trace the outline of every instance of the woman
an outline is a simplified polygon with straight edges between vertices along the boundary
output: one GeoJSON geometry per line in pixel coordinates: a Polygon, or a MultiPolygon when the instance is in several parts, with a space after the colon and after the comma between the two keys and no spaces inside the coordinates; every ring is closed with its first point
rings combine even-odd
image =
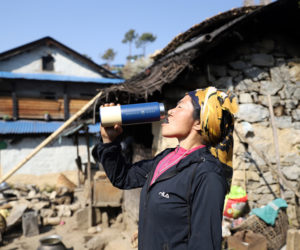
{"type": "Polygon", "coordinates": [[[117,125],[110,128],[101,128],[103,143],[97,144],[93,150],[93,157],[102,163],[108,177],[114,186],[123,189],[142,187],[140,202],[139,225],[139,249],[146,250],[172,249],[176,250],[187,249],[221,249],[222,234],[221,229],[223,205],[225,195],[229,188],[229,183],[232,173],[231,166],[233,142],[232,136],[233,128],[233,115],[237,110],[237,105],[234,97],[212,87],[204,88],[187,93],[179,102],[176,107],[168,111],[168,121],[162,124],[162,136],[167,137],[174,137],[178,139],[179,145],[175,148],[165,150],[151,160],[145,160],[130,165],[126,164],[121,152],[121,148],[116,139],[122,132],[121,126],[117,125]]]}

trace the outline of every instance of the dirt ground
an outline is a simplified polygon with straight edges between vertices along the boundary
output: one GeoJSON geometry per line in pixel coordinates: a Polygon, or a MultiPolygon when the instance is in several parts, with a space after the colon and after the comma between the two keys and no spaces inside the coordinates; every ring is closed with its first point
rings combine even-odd
{"type": "MultiPolygon", "coordinates": [[[[86,249],[95,250],[93,249],[102,250],[131,250],[136,248],[132,247],[132,237],[137,229],[135,227],[130,226],[123,222],[109,227],[103,227],[100,223],[97,227],[98,231],[94,232],[91,232],[91,229],[83,229],[78,226],[75,217],[63,217],[64,224],[62,225],[40,227],[40,234],[35,236],[29,237],[23,236],[21,224],[6,232],[3,236],[3,244],[0,248],[4,250],[15,250],[19,249],[30,250],[37,249],[40,245],[40,238],[56,234],[62,237],[62,241],[67,250],[82,250],[86,249]]],[[[12,178],[7,181],[10,184],[17,183],[34,184],[40,187],[47,185],[49,186],[55,185],[58,174],[48,174],[50,175],[39,176],[39,177],[27,175],[20,175],[12,176],[12,178]]],[[[70,180],[77,184],[77,172],[63,172],[70,180]]]]}
{"type": "Polygon", "coordinates": [[[39,240],[43,237],[53,235],[58,235],[62,237],[62,241],[65,246],[68,250],[100,249],[107,250],[130,250],[134,249],[131,245],[131,237],[130,233],[125,231],[121,228],[111,228],[101,229],[101,231],[96,233],[88,233],[88,230],[84,230],[76,227],[74,222],[74,218],[70,217],[65,219],[65,224],[52,227],[48,226],[40,228],[40,234],[35,236],[30,237],[26,237],[22,235],[22,231],[21,227],[8,232],[4,236],[4,245],[0,247],[1,249],[6,250],[15,250],[19,249],[26,250],[30,250],[37,249],[41,245],[39,240]]]}

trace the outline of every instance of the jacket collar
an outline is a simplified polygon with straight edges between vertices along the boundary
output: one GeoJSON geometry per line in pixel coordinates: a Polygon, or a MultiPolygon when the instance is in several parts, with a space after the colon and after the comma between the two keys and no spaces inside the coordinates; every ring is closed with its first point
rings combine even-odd
{"type": "Polygon", "coordinates": [[[152,186],[156,184],[156,183],[170,178],[176,175],[176,174],[192,164],[196,163],[200,163],[206,161],[206,160],[218,162],[218,160],[211,155],[209,151],[208,147],[204,147],[197,150],[191,153],[184,158],[174,166],[162,173],[152,185],[150,185],[156,167],[160,160],[168,154],[176,149],[176,148],[167,149],[162,155],[155,163],[155,167],[152,170],[147,182],[147,190],[149,191],[152,186]]]}

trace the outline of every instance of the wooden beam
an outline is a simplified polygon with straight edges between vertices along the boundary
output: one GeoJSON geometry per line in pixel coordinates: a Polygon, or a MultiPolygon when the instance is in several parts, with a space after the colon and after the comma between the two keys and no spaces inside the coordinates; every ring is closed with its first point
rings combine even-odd
{"type": "Polygon", "coordinates": [[[12,93],[13,109],[13,117],[16,121],[17,120],[19,116],[18,115],[18,101],[15,89],[15,85],[13,82],[12,86],[13,90],[12,88],[12,93]]]}
{"type": "Polygon", "coordinates": [[[69,119],[70,115],[69,106],[69,97],[67,91],[67,87],[68,86],[64,85],[64,118],[65,120],[69,119]]]}
{"type": "Polygon", "coordinates": [[[76,113],[71,117],[54,132],[49,136],[41,143],[26,157],[14,167],[11,171],[1,178],[0,183],[6,180],[11,176],[26,163],[40,151],[40,150],[51,142],[69,126],[73,122],[81,116],[84,112],[88,110],[89,107],[93,105],[96,100],[101,97],[102,93],[102,91],[101,91],[94,97],[76,113]]]}

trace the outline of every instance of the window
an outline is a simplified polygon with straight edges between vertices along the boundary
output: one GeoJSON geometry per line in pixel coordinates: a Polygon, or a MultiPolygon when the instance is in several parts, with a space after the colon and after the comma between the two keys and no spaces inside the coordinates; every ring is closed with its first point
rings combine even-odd
{"type": "Polygon", "coordinates": [[[42,59],[42,69],[46,71],[53,71],[54,69],[54,59],[51,55],[51,54],[46,55],[48,56],[43,56],[42,59]]]}

